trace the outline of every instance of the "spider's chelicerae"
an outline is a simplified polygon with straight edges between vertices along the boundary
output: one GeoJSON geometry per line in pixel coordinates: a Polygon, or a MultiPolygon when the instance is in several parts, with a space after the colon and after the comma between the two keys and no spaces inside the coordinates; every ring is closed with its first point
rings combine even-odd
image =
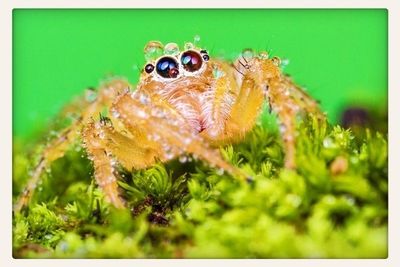
{"type": "Polygon", "coordinates": [[[107,198],[116,207],[124,207],[124,202],[119,196],[114,166],[116,161],[127,170],[140,169],[151,166],[157,161],[165,162],[185,154],[191,154],[239,178],[248,179],[241,171],[224,160],[217,149],[218,146],[239,141],[253,128],[264,101],[268,101],[271,108],[276,113],[281,125],[285,151],[285,168],[295,168],[295,155],[296,117],[300,112],[313,113],[323,118],[316,102],[281,72],[278,58],[269,58],[267,52],[255,53],[249,49],[244,50],[236,62],[232,63],[217,59],[210,58],[207,52],[187,42],[182,52],[174,42],[164,46],[159,42],[153,41],[146,44],[145,51],[148,61],[141,74],[140,80],[134,91],[126,80],[116,79],[106,82],[100,86],[96,99],[92,101],[81,101],[82,111],[79,118],[46,147],[23,193],[15,205],[15,211],[19,211],[30,199],[43,171],[55,160],[63,156],[71,144],[81,135],[85,149],[94,165],[94,177],[107,198]],[[95,119],[104,108],[109,109],[109,117],[95,119]]]}

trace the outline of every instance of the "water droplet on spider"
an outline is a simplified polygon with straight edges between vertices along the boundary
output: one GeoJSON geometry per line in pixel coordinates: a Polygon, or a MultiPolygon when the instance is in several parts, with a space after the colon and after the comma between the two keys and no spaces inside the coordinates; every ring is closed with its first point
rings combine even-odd
{"type": "Polygon", "coordinates": [[[192,142],[192,138],[188,137],[183,139],[183,143],[186,145],[188,145],[192,142]]]}
{"type": "Polygon", "coordinates": [[[281,134],[285,132],[286,132],[287,128],[284,124],[281,124],[279,127],[280,132],[281,134]]]}
{"type": "Polygon", "coordinates": [[[221,70],[217,68],[214,68],[213,70],[213,74],[214,78],[219,78],[223,76],[224,76],[225,73],[221,70]]]}
{"type": "Polygon", "coordinates": [[[187,44],[186,42],[184,46],[185,50],[187,50],[194,49],[195,47],[193,43],[189,42],[187,42],[187,44]]]}
{"type": "Polygon", "coordinates": [[[285,66],[289,65],[290,62],[289,59],[282,59],[280,64],[281,64],[282,67],[287,67],[285,66]]]}
{"type": "Polygon", "coordinates": [[[201,39],[199,35],[195,35],[194,38],[194,44],[197,45],[200,41],[201,39]]]}
{"type": "Polygon", "coordinates": [[[136,109],[136,115],[140,118],[144,119],[148,118],[148,117],[147,113],[143,110],[142,109],[138,109],[137,111],[136,109]]]}
{"type": "Polygon", "coordinates": [[[281,59],[278,57],[276,56],[271,59],[273,64],[277,66],[280,66],[281,64],[281,59]]]}
{"type": "Polygon", "coordinates": [[[254,56],[254,52],[253,50],[248,48],[249,49],[244,49],[242,52],[242,56],[247,62],[251,61],[254,56]]]}
{"type": "Polygon", "coordinates": [[[97,97],[97,92],[93,89],[89,89],[85,90],[85,100],[91,103],[95,101],[97,97]]]}
{"type": "Polygon", "coordinates": [[[269,56],[268,52],[264,51],[263,51],[259,53],[259,58],[262,59],[268,59],[269,57],[269,56]]]}
{"type": "Polygon", "coordinates": [[[150,103],[150,98],[146,95],[144,94],[140,94],[139,96],[139,100],[142,104],[147,105],[150,103]]]}
{"type": "Polygon", "coordinates": [[[284,94],[285,96],[289,96],[290,94],[289,90],[285,90],[284,94]]]}
{"type": "Polygon", "coordinates": [[[179,157],[179,162],[184,163],[188,161],[188,157],[184,155],[179,157]]]}
{"type": "Polygon", "coordinates": [[[209,129],[208,132],[209,136],[214,137],[218,136],[219,132],[219,130],[215,128],[211,128],[213,129],[209,129]]]}
{"type": "Polygon", "coordinates": [[[120,114],[117,110],[113,109],[112,112],[111,111],[113,117],[115,118],[119,118],[120,116],[120,114]]]}
{"type": "Polygon", "coordinates": [[[145,46],[144,51],[145,58],[147,61],[151,61],[154,60],[163,55],[164,49],[163,45],[160,42],[156,41],[151,41],[145,46]]]}
{"type": "Polygon", "coordinates": [[[156,108],[151,110],[151,115],[158,118],[161,118],[165,117],[165,114],[163,110],[156,108]]]}
{"type": "Polygon", "coordinates": [[[152,137],[152,140],[157,141],[158,141],[162,138],[158,135],[156,134],[154,134],[150,137],[152,137]]]}
{"type": "Polygon", "coordinates": [[[171,55],[175,55],[174,56],[179,54],[179,48],[177,44],[175,43],[169,43],[165,45],[164,50],[165,54],[171,55]]]}
{"type": "Polygon", "coordinates": [[[112,159],[111,162],[111,166],[116,166],[117,165],[117,161],[114,159],[112,159]]]}
{"type": "Polygon", "coordinates": [[[170,160],[174,158],[174,154],[172,153],[166,153],[165,156],[167,160],[170,160]]]}

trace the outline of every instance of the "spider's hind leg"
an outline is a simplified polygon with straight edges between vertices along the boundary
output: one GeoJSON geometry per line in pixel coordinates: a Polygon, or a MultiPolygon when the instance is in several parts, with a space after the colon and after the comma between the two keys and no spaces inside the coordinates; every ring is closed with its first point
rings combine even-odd
{"type": "MultiPolygon", "coordinates": [[[[79,106],[82,111],[77,119],[68,127],[61,132],[58,137],[49,143],[44,150],[37,165],[35,167],[32,175],[29,179],[25,188],[15,203],[13,210],[16,213],[20,212],[22,208],[28,204],[33,194],[35,189],[40,181],[40,178],[44,170],[50,166],[52,162],[64,156],[65,153],[68,149],[78,138],[83,125],[90,121],[93,116],[98,114],[105,107],[109,107],[117,96],[130,88],[129,83],[124,80],[118,79],[113,79],[102,84],[99,88],[97,98],[92,101],[86,101],[83,97],[79,102],[79,106]]],[[[75,105],[74,103],[71,107],[75,105]]]]}
{"type": "Polygon", "coordinates": [[[41,176],[45,169],[49,167],[52,162],[63,156],[68,148],[73,144],[76,139],[78,134],[77,129],[80,124],[80,121],[76,121],[75,123],[61,132],[61,134],[46,147],[42,153],[42,154],[32,173],[33,173],[23,191],[17,200],[12,210],[17,213],[21,211],[22,208],[28,204],[33,194],[35,189],[39,183],[41,176]]]}

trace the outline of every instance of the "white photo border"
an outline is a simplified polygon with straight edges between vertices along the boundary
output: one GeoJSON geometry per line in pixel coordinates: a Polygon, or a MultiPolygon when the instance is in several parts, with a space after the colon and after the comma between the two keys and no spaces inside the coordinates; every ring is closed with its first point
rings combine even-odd
{"type": "Polygon", "coordinates": [[[400,168],[396,168],[396,162],[400,162],[400,121],[396,115],[400,113],[400,57],[400,1],[396,0],[273,0],[234,0],[218,3],[214,0],[189,1],[175,0],[152,0],[139,3],[127,0],[1,0],[0,5],[0,119],[1,124],[0,137],[0,163],[0,213],[0,266],[55,266],[81,266],[92,265],[102,267],[112,264],[116,267],[123,266],[209,266],[263,266],[267,265],[276,266],[294,266],[298,267],[307,266],[364,266],[400,266],[400,208],[400,194],[395,193],[400,187],[400,168]],[[190,259],[162,260],[144,259],[19,259],[12,258],[12,159],[12,12],[13,8],[239,8],[316,8],[320,9],[331,8],[384,8],[388,10],[388,65],[389,147],[389,215],[388,238],[388,259],[253,259],[249,260],[213,259],[200,260],[190,259]]]}

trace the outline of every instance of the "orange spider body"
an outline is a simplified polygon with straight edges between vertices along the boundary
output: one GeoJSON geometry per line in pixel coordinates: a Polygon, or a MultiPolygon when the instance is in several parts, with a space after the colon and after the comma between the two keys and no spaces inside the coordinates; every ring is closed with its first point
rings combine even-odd
{"type": "Polygon", "coordinates": [[[253,127],[266,99],[280,120],[285,150],[285,167],[295,168],[295,117],[301,111],[312,112],[320,116],[321,114],[315,101],[280,71],[278,58],[269,59],[266,53],[255,54],[247,49],[234,64],[221,60],[210,58],[207,52],[187,43],[183,52],[176,44],[171,43],[164,46],[158,42],[151,42],[144,48],[148,61],[142,72],[139,83],[134,91],[130,90],[131,86],[125,80],[116,80],[103,84],[99,89],[97,98],[93,101],[82,101],[82,112],[79,119],[63,132],[58,138],[48,145],[29,182],[24,193],[15,206],[15,210],[19,211],[28,201],[44,169],[56,159],[63,156],[71,143],[82,133],[82,139],[90,159],[93,161],[95,179],[109,200],[117,207],[124,207],[124,201],[119,197],[114,165],[116,161],[128,170],[142,169],[153,165],[157,161],[164,162],[186,154],[192,154],[229,173],[238,178],[246,178],[242,171],[228,163],[222,158],[216,147],[241,140],[253,127]],[[109,118],[96,121],[92,120],[106,106],[109,110],[109,118]]]}

